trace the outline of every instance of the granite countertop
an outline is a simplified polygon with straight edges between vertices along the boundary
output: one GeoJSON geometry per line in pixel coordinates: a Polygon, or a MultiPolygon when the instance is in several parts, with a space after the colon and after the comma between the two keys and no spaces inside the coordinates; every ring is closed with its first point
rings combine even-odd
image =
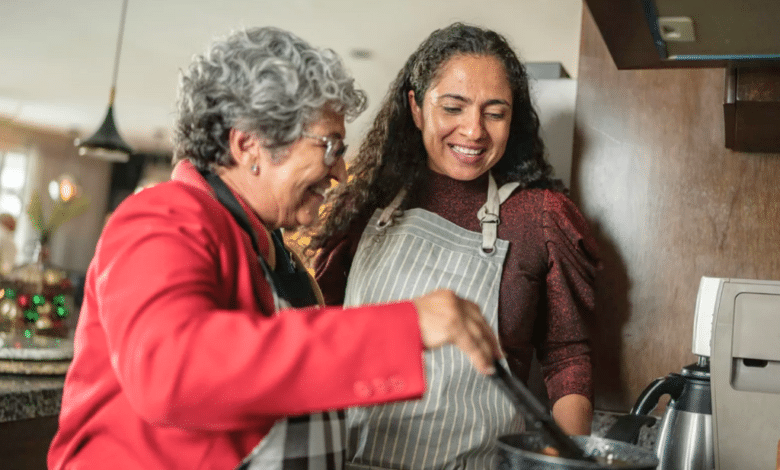
{"type": "Polygon", "coordinates": [[[65,376],[30,376],[1,374],[0,379],[0,422],[4,422],[58,415],[60,410],[62,394],[65,376]]]}
{"type": "Polygon", "coordinates": [[[38,335],[27,337],[18,332],[0,332],[0,423],[5,422],[35,418],[54,416],[59,415],[66,372],[73,356],[73,342],[72,335],[67,338],[57,338],[38,335]]]}
{"type": "MultiPolygon", "coordinates": [[[[1,374],[0,379],[0,422],[4,422],[41,417],[52,416],[59,414],[65,376],[29,376],[1,374]]],[[[596,410],[594,414],[591,435],[599,437],[603,437],[621,413],[596,410]]],[[[638,445],[653,452],[661,420],[659,416],[656,422],[652,427],[645,426],[640,430],[638,445]]]]}

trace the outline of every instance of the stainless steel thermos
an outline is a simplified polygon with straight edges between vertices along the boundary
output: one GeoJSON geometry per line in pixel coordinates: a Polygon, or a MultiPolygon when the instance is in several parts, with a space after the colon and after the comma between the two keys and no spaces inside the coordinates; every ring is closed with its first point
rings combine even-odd
{"type": "Polygon", "coordinates": [[[630,414],[637,416],[646,415],[656,408],[660,397],[668,394],[670,399],[661,423],[655,450],[659,460],[658,470],[714,470],[714,455],[712,425],[712,412],[709,365],[706,360],[698,363],[685,366],[679,374],[673,373],[652,382],[640,395],[630,414]]]}

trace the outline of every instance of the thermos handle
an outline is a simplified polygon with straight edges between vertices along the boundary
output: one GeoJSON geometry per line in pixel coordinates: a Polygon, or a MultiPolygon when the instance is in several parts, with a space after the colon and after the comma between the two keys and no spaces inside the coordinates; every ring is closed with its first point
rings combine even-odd
{"type": "Polygon", "coordinates": [[[659,378],[650,383],[640,395],[630,413],[633,415],[646,415],[655,409],[661,396],[669,394],[672,400],[679,399],[685,386],[685,379],[679,374],[673,373],[663,377],[659,378]]]}
{"type": "Polygon", "coordinates": [[[661,396],[669,394],[672,400],[677,400],[681,395],[686,381],[681,375],[673,373],[665,377],[658,378],[651,382],[640,395],[630,414],[620,416],[605,434],[605,438],[617,440],[633,444],[637,444],[641,428],[645,425],[650,426],[655,424],[656,418],[648,415],[651,411],[655,409],[661,396]]]}

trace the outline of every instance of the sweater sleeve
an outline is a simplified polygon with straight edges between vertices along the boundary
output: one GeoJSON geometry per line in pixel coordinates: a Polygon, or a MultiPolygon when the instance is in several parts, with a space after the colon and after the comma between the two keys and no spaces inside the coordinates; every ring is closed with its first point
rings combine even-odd
{"type": "Polygon", "coordinates": [[[560,193],[546,192],[542,221],[548,257],[548,270],[546,278],[546,303],[547,307],[546,332],[539,353],[539,359],[551,404],[567,394],[579,394],[593,400],[592,367],[586,321],[593,313],[595,301],[594,284],[599,263],[596,243],[583,216],[572,202],[560,193]]]}
{"type": "Polygon", "coordinates": [[[150,423],[193,429],[226,430],[250,427],[269,416],[290,415],[419,397],[425,388],[416,311],[410,302],[346,309],[326,307],[263,313],[253,300],[251,282],[263,289],[270,289],[264,278],[251,275],[249,252],[242,251],[237,225],[228,216],[220,215],[221,207],[207,206],[183,192],[150,197],[142,194],[115,212],[100,241],[91,269],[100,328],[90,332],[94,341],[105,341],[111,367],[132,407],[150,423]]]}

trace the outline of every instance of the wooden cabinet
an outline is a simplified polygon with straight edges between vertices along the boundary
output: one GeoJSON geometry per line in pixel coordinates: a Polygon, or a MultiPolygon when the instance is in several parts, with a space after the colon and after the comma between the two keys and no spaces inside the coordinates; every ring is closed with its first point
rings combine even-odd
{"type": "Polygon", "coordinates": [[[761,0],[745,0],[738,2],[731,0],[584,0],[618,69],[677,68],[702,68],[763,65],[780,66],[780,36],[776,32],[776,26],[780,18],[780,2],[761,0]],[[693,39],[679,37],[672,28],[673,20],[687,20],[693,39]]]}
{"type": "Polygon", "coordinates": [[[725,146],[731,150],[751,152],[780,152],[780,68],[764,68],[742,67],[726,69],[724,111],[725,146]]]}
{"type": "Polygon", "coordinates": [[[780,152],[780,35],[776,34],[776,25],[780,18],[780,2],[716,0],[584,0],[618,70],[641,69],[708,68],[723,68],[725,72],[725,95],[723,103],[724,144],[727,149],[745,152],[780,152]],[[686,42],[667,40],[663,30],[665,21],[676,18],[689,19],[695,40],[686,42]]]}
{"type": "Polygon", "coordinates": [[[6,422],[0,423],[0,460],[2,468],[20,470],[43,470],[47,468],[46,460],[49,446],[57,430],[58,420],[57,416],[44,417],[6,422]]]}
{"type": "Polygon", "coordinates": [[[45,376],[0,374],[0,468],[19,470],[43,470],[47,468],[46,460],[49,447],[58,427],[58,415],[60,410],[64,381],[64,376],[45,376]]]}

